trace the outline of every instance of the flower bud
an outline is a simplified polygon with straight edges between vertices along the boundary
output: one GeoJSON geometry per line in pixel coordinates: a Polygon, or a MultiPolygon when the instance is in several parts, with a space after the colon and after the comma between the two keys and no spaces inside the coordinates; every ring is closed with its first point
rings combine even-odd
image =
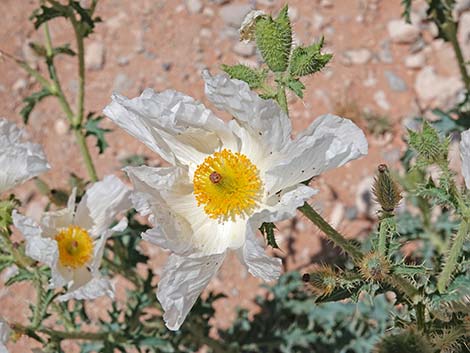
{"type": "Polygon", "coordinates": [[[375,179],[373,187],[373,192],[377,201],[385,212],[392,212],[398,205],[402,197],[400,188],[396,181],[391,177],[388,168],[385,164],[381,164],[378,168],[378,174],[375,179]]]}

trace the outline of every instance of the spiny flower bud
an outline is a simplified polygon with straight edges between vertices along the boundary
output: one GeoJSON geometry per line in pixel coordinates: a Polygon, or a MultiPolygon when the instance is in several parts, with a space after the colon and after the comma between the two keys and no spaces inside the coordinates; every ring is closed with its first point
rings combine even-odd
{"type": "Polygon", "coordinates": [[[429,344],[429,340],[425,337],[419,333],[414,330],[410,330],[395,334],[389,335],[383,338],[376,346],[374,350],[375,353],[402,353],[406,352],[421,353],[432,353],[436,350],[429,344]]]}
{"type": "Polygon", "coordinates": [[[402,197],[400,188],[396,181],[391,177],[388,168],[385,164],[381,164],[378,168],[378,174],[375,179],[373,187],[373,192],[377,201],[381,206],[384,211],[388,212],[392,212],[398,205],[402,197]]]}
{"type": "Polygon", "coordinates": [[[360,266],[360,271],[363,277],[367,280],[372,280],[379,281],[383,280],[390,270],[390,265],[386,258],[376,252],[371,252],[366,254],[362,260],[360,266]]]}
{"type": "Polygon", "coordinates": [[[306,273],[302,276],[303,281],[307,283],[310,289],[319,297],[324,296],[330,295],[337,286],[337,280],[338,276],[335,270],[329,266],[325,265],[322,265],[317,268],[312,271],[313,272],[306,273]]]}

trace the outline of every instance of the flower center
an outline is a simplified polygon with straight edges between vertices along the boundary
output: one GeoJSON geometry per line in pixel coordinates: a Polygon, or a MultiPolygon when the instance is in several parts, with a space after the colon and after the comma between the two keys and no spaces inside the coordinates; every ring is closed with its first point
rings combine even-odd
{"type": "Polygon", "coordinates": [[[76,268],[80,267],[87,263],[91,259],[93,251],[93,240],[85,229],[73,225],[63,229],[56,235],[55,239],[58,243],[59,255],[59,260],[62,265],[67,267],[76,268]]]}
{"type": "Polygon", "coordinates": [[[225,221],[229,219],[234,220],[236,216],[245,215],[249,215],[256,206],[262,190],[262,183],[260,179],[258,170],[245,155],[224,149],[209,156],[198,166],[195,172],[193,181],[194,187],[194,194],[199,206],[204,204],[204,211],[211,218],[225,221]]]}

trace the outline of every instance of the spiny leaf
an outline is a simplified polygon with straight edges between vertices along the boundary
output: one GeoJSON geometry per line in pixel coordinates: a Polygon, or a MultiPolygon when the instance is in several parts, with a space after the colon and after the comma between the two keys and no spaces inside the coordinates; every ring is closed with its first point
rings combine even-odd
{"type": "Polygon", "coordinates": [[[264,60],[270,69],[274,72],[283,72],[287,70],[292,42],[292,31],[290,21],[288,15],[288,9],[287,4],[281,11],[276,19],[274,20],[269,16],[260,18],[256,23],[255,35],[256,39],[256,43],[264,60]]]}
{"type": "Polygon", "coordinates": [[[20,114],[22,117],[25,124],[27,124],[29,120],[30,115],[36,104],[46,97],[51,96],[53,95],[49,89],[45,88],[44,88],[39,91],[34,93],[27,97],[23,99],[25,106],[21,109],[20,114]]]}
{"type": "Polygon", "coordinates": [[[402,0],[401,2],[404,8],[402,15],[402,16],[405,20],[407,23],[411,23],[411,19],[410,16],[411,14],[412,0],[402,0]]]}
{"type": "Polygon", "coordinates": [[[67,17],[68,13],[67,6],[59,4],[55,4],[50,7],[43,5],[41,5],[39,9],[36,9],[30,17],[33,22],[35,29],[38,29],[42,24],[51,20],[55,18],[62,17],[67,17]]]}
{"type": "Polygon", "coordinates": [[[232,79],[237,79],[243,81],[247,83],[251,89],[256,89],[260,88],[266,79],[267,75],[266,70],[260,70],[254,69],[242,64],[239,64],[231,66],[227,65],[222,65],[222,70],[226,72],[232,79]]]}
{"type": "Polygon", "coordinates": [[[7,280],[5,284],[6,286],[10,286],[15,283],[18,283],[24,281],[31,281],[35,278],[35,274],[30,272],[27,270],[20,268],[19,267],[18,272],[18,273],[14,275],[7,280]]]}
{"type": "Polygon", "coordinates": [[[321,51],[324,42],[322,37],[319,43],[313,44],[307,47],[298,47],[293,50],[290,65],[290,74],[294,77],[299,77],[309,75],[319,71],[323,69],[332,58],[332,54],[322,54],[321,51]]]}
{"type": "Polygon", "coordinates": [[[292,90],[299,98],[303,98],[303,91],[305,88],[305,86],[300,80],[296,79],[290,79],[287,83],[288,86],[290,90],[292,90]]]}
{"type": "Polygon", "coordinates": [[[89,113],[87,121],[85,127],[86,132],[86,136],[92,135],[96,137],[97,141],[96,145],[99,149],[99,153],[102,154],[109,145],[105,138],[105,134],[110,132],[113,130],[101,128],[99,125],[104,118],[103,116],[97,116],[96,118],[92,118],[94,113],[89,113]]]}
{"type": "Polygon", "coordinates": [[[259,229],[261,232],[266,238],[268,245],[274,248],[279,248],[274,235],[274,231],[276,227],[273,223],[269,222],[264,222],[259,229]]]}

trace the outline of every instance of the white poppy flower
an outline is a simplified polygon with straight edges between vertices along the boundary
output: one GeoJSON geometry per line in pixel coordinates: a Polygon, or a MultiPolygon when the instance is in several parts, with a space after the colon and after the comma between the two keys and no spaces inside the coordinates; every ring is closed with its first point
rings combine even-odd
{"type": "Polygon", "coordinates": [[[29,218],[23,216],[16,212],[13,213],[13,221],[15,225],[24,235],[26,242],[26,254],[35,260],[44,263],[51,267],[52,277],[50,283],[50,288],[59,288],[67,284],[68,288],[67,293],[59,297],[62,302],[70,299],[93,299],[99,296],[106,295],[113,297],[114,293],[113,287],[108,279],[101,276],[99,270],[106,241],[114,232],[124,230],[127,226],[127,219],[123,218],[114,228],[109,228],[116,215],[131,208],[130,191],[117,177],[111,175],[96,183],[86,192],[75,210],[75,189],[69,199],[67,208],[53,212],[47,212],[43,214],[40,224],[29,218]]]}
{"type": "Polygon", "coordinates": [[[460,151],[460,152],[462,163],[462,171],[467,189],[470,189],[470,129],[465,131],[461,134],[460,151]]]}
{"type": "Polygon", "coordinates": [[[0,317],[0,353],[8,353],[8,350],[6,346],[10,336],[11,330],[8,324],[0,317]]]}
{"type": "Polygon", "coordinates": [[[24,131],[20,129],[14,124],[0,117],[0,194],[5,191],[12,188],[17,185],[46,171],[50,168],[48,164],[41,146],[24,140],[24,131]]]}
{"type": "Polygon", "coordinates": [[[239,30],[240,38],[241,41],[248,42],[254,40],[254,34],[256,22],[257,19],[266,15],[266,13],[262,11],[258,10],[251,10],[245,17],[241,25],[239,30]]]}
{"type": "Polygon", "coordinates": [[[367,153],[367,142],[361,130],[350,121],[331,115],[323,115],[292,141],[290,120],[274,101],[262,99],[242,81],[229,79],[226,75],[211,76],[204,71],[205,88],[208,99],[218,108],[229,112],[235,118],[226,124],[193,98],[171,90],[157,93],[150,89],[145,90],[139,98],[130,99],[114,94],[112,103],[106,107],[105,114],[115,122],[164,158],[172,167],[154,168],[144,166],[126,169],[137,192],[133,195],[134,206],[142,215],[149,215],[155,227],[143,234],[143,238],[172,252],[159,284],[157,296],[165,312],[164,317],[167,327],[175,331],[179,328],[201,292],[216,273],[229,249],[236,250],[241,260],[252,274],[265,280],[276,280],[280,274],[281,260],[267,256],[255,236],[263,222],[276,222],[294,217],[297,209],[317,191],[301,183],[329,169],[340,166],[367,153]]]}

